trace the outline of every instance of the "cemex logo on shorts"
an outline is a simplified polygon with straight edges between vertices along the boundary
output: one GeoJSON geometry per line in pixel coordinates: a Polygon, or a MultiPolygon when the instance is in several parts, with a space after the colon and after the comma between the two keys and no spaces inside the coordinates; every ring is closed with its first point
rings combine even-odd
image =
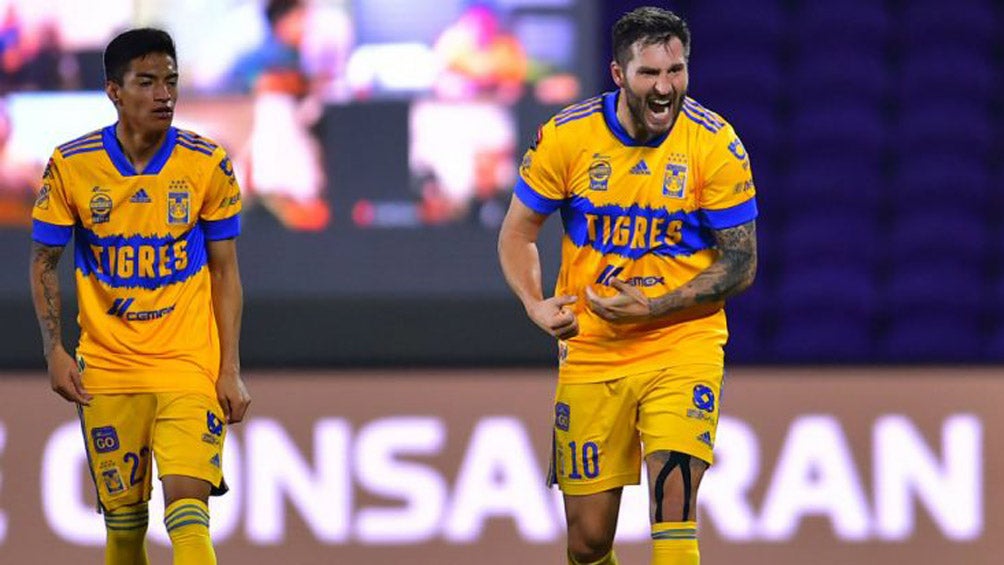
{"type": "Polygon", "coordinates": [[[95,448],[98,453],[104,453],[113,452],[119,449],[119,441],[115,428],[111,426],[106,427],[92,428],[91,435],[95,448]]]}

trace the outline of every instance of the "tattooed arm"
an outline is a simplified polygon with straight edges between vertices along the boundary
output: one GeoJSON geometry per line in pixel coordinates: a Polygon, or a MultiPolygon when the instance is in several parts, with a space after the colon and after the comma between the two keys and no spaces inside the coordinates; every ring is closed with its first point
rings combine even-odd
{"type": "Polygon", "coordinates": [[[755,220],[735,227],[713,231],[719,256],[716,261],[701,273],[680,287],[662,296],[648,298],[637,289],[620,280],[612,280],[611,285],[619,292],[614,297],[602,298],[587,286],[586,290],[591,309],[604,319],[615,322],[634,322],[666,316],[695,307],[712,305],[741,292],[750,286],[755,278],[757,263],[755,220]]]}
{"type": "Polygon", "coordinates": [[[91,397],[83,388],[78,370],[74,361],[62,345],[61,304],[58,276],[56,269],[63,250],[63,246],[48,246],[34,242],[32,246],[32,258],[30,270],[30,282],[34,307],[42,333],[43,349],[53,390],[69,401],[87,405],[91,397]]]}

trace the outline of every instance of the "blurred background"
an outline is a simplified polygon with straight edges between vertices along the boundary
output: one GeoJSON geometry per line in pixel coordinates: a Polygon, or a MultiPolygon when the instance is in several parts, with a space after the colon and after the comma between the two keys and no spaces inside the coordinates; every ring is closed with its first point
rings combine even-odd
{"type": "MultiPolygon", "coordinates": [[[[1001,63],[1004,5],[998,1],[858,0],[684,0],[669,2],[594,0],[100,0],[0,0],[0,326],[0,557],[7,561],[100,558],[101,529],[72,411],[48,391],[27,281],[30,213],[52,147],[116,120],[103,89],[102,50],[111,37],[130,26],[155,25],[171,31],[178,46],[182,93],[175,123],[213,138],[229,150],[246,197],[239,249],[246,301],[241,355],[255,399],[254,418],[231,435],[226,466],[236,492],[213,508],[221,556],[253,563],[563,562],[560,501],[539,484],[546,466],[555,345],[531,324],[507,289],[497,265],[495,242],[521,156],[540,124],[568,104],[611,89],[609,28],[624,11],[649,3],[669,7],[688,20],[693,35],[690,95],[734,124],[751,156],[759,203],[760,269],[756,286],[730,303],[729,383],[716,466],[703,492],[703,550],[709,562],[780,563],[925,562],[995,563],[1004,547],[986,533],[1004,524],[1002,495],[990,488],[1001,477],[998,403],[1004,396],[995,364],[1004,360],[1004,199],[1001,195],[1001,63]]],[[[621,525],[622,557],[645,561],[644,490],[632,488],[621,525]]],[[[552,285],[558,267],[560,224],[552,218],[540,243],[546,288],[552,285]]],[[[76,340],[71,260],[61,264],[67,344],[76,340]]]]}

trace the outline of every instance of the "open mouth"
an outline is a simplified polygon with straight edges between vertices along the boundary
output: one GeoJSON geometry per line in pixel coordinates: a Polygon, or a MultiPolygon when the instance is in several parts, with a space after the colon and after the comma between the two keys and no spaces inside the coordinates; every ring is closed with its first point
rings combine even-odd
{"type": "Polygon", "coordinates": [[[661,129],[669,126],[673,118],[673,99],[649,99],[646,104],[646,107],[650,116],[649,119],[651,126],[661,129]]]}
{"type": "Polygon", "coordinates": [[[171,118],[173,115],[173,110],[169,108],[161,108],[153,111],[154,115],[160,118],[171,118]]]}
{"type": "Polygon", "coordinates": [[[669,112],[672,106],[672,100],[662,100],[650,99],[648,102],[648,107],[653,113],[657,115],[669,112]]]}

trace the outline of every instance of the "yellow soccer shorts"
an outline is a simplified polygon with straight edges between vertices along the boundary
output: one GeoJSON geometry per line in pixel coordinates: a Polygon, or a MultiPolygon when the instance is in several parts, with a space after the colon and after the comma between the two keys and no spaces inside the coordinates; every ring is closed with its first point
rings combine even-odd
{"type": "Polygon", "coordinates": [[[719,403],[724,370],[720,364],[689,364],[642,373],[604,382],[559,384],[556,392],[552,458],[548,484],[557,484],[564,493],[572,495],[591,494],[639,482],[642,458],[655,451],[676,451],[695,456],[711,464],[719,413],[719,403]]]}
{"type": "Polygon", "coordinates": [[[227,490],[222,473],[222,451],[226,433],[222,410],[217,399],[198,393],[130,393],[126,394],[95,394],[89,406],[81,406],[79,411],[88,459],[98,494],[99,505],[104,511],[148,501],[151,493],[152,457],[156,458],[159,478],[168,475],[181,475],[203,479],[213,485],[212,495],[223,494],[227,490]]]}

